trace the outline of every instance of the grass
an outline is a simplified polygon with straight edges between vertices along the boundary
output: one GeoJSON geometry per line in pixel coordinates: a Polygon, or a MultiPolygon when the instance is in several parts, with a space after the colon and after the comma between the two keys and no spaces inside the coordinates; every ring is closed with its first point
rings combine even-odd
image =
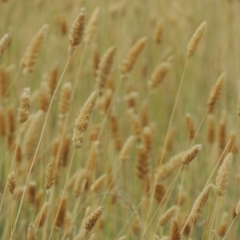
{"type": "Polygon", "coordinates": [[[0,2],[0,38],[11,32],[11,40],[0,59],[0,204],[0,233],[1,239],[54,239],[125,239],[160,239],[167,235],[171,239],[238,239],[240,235],[239,220],[234,210],[240,198],[239,183],[239,117],[237,113],[238,105],[240,68],[239,45],[240,34],[238,28],[240,3],[236,0],[226,1],[189,1],[185,0],[159,1],[109,1],[73,1],[32,1],[26,4],[10,1],[0,2]],[[86,27],[94,12],[93,29],[85,32],[94,35],[86,44],[84,34],[71,56],[68,51],[71,28],[82,7],[86,10],[86,27]],[[44,24],[49,25],[42,42],[33,51],[33,64],[29,73],[23,72],[20,64],[25,51],[44,24]],[[23,124],[18,121],[18,109],[24,88],[31,88],[29,120],[23,124]],[[92,112],[85,111],[79,124],[75,126],[75,121],[88,98],[94,91],[98,91],[98,96],[92,112]],[[29,135],[35,114],[45,105],[41,123],[34,132],[29,135]],[[217,98],[211,95],[219,76],[225,79],[217,98]],[[55,173],[53,187],[45,189],[46,172],[55,173]],[[199,39],[195,37],[196,45],[189,43],[196,30],[204,22],[204,30],[199,39]],[[74,132],[84,138],[80,147],[75,149],[72,139],[74,132]],[[218,170],[232,152],[232,163],[218,176],[218,170]],[[161,216],[173,207],[174,211],[164,225],[160,225],[161,216]],[[208,198],[197,204],[207,186],[213,186],[208,198]],[[51,71],[56,66],[57,82],[51,91],[51,71]],[[100,176],[105,176],[97,191],[91,191],[91,187],[100,176]],[[193,206],[200,211],[196,223],[192,224],[193,206]],[[161,41],[156,41],[155,33],[160,23],[162,30],[161,41]],[[212,139],[208,138],[209,119],[213,117],[212,139]],[[170,174],[162,181],[158,176],[162,169],[170,174]],[[190,149],[199,143],[203,147],[192,155],[190,149]],[[67,86],[72,95],[66,94],[64,101],[62,86],[67,86]],[[208,106],[209,97],[215,101],[211,114],[208,106]],[[65,107],[66,114],[62,116],[59,111],[60,105],[65,107]],[[48,171],[48,166],[51,161],[54,170],[48,171]],[[39,220],[43,207],[46,214],[39,220]],[[196,50],[187,55],[190,46],[196,50]],[[190,153],[188,164],[182,164],[190,153]],[[27,147],[32,154],[27,154],[27,147]]]}

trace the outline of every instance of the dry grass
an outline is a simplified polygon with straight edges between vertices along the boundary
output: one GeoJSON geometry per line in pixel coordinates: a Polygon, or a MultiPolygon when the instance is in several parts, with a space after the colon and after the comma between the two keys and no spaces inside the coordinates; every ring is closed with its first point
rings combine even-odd
{"type": "Polygon", "coordinates": [[[24,5],[20,2],[0,1],[0,153],[0,239],[44,239],[141,239],[240,239],[239,217],[240,207],[238,186],[240,182],[239,165],[239,124],[240,106],[239,81],[240,77],[239,60],[240,47],[238,42],[240,35],[238,28],[240,4],[237,0],[189,1],[185,0],[159,1],[109,1],[92,1],[80,0],[50,1],[36,0],[24,5]]]}

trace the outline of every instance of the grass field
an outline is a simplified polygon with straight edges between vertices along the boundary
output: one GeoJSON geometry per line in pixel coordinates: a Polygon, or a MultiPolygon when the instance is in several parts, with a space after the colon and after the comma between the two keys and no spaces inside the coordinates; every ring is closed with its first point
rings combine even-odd
{"type": "Polygon", "coordinates": [[[24,2],[7,0],[0,0],[0,210],[0,239],[48,240],[53,239],[110,239],[167,240],[190,239],[240,239],[239,215],[240,211],[240,166],[238,162],[239,155],[240,77],[240,13],[240,0],[204,0],[200,1],[178,0],[122,0],[118,1],[104,0],[54,0],[50,1],[38,0],[24,2]]]}

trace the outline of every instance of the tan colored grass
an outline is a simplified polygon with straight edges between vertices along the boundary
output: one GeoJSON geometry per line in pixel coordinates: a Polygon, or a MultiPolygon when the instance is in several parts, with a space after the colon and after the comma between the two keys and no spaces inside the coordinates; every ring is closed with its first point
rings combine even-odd
{"type": "Polygon", "coordinates": [[[201,144],[198,144],[194,146],[189,150],[185,153],[182,159],[182,163],[185,165],[189,164],[197,155],[198,153],[202,148],[201,144]]]}
{"type": "Polygon", "coordinates": [[[152,90],[156,88],[162,83],[166,76],[170,68],[170,64],[165,62],[164,62],[160,64],[154,71],[151,77],[151,79],[148,83],[148,88],[149,86],[150,90],[152,90]]]}
{"type": "MultiPolygon", "coordinates": [[[[226,123],[226,112],[224,111],[223,110],[220,122],[218,129],[218,145],[220,150],[223,151],[226,145],[226,133],[227,129],[225,128],[227,128],[226,123]]],[[[221,152],[220,153],[221,155],[221,152]]]]}
{"type": "Polygon", "coordinates": [[[195,135],[195,131],[193,119],[191,115],[189,114],[186,115],[186,120],[187,128],[188,138],[190,141],[194,139],[195,135]]]}
{"type": "Polygon", "coordinates": [[[36,231],[35,225],[32,223],[31,223],[28,228],[27,239],[28,240],[37,240],[36,231]]]}
{"type": "Polygon", "coordinates": [[[218,79],[213,88],[208,99],[207,104],[208,110],[209,112],[213,112],[214,107],[221,94],[224,81],[225,81],[225,74],[223,73],[218,79]]]}
{"type": "Polygon", "coordinates": [[[169,240],[180,240],[181,238],[179,227],[179,226],[178,222],[175,218],[172,223],[170,232],[170,236],[169,240]]]}
{"type": "Polygon", "coordinates": [[[134,110],[134,108],[133,110],[132,108],[128,110],[128,113],[131,126],[132,131],[137,141],[140,142],[142,137],[142,133],[141,124],[140,120],[137,114],[134,110]]]}
{"type": "Polygon", "coordinates": [[[192,56],[194,53],[196,49],[203,34],[204,30],[206,26],[206,22],[204,22],[206,21],[202,22],[200,26],[198,27],[193,35],[190,40],[187,47],[187,58],[193,57],[192,56]]]}
{"type": "Polygon", "coordinates": [[[74,147],[77,149],[77,148],[81,148],[83,142],[84,134],[87,129],[94,106],[97,99],[98,94],[97,92],[93,92],[87,100],[83,106],[75,122],[75,126],[72,140],[73,140],[74,147]]]}
{"type": "Polygon", "coordinates": [[[90,191],[95,192],[97,192],[101,190],[101,189],[104,185],[105,180],[106,178],[106,174],[104,174],[97,179],[93,183],[90,188],[90,191]]]}
{"type": "Polygon", "coordinates": [[[154,41],[158,44],[162,43],[162,39],[164,30],[164,26],[163,21],[159,21],[155,29],[154,36],[154,41]]]}
{"type": "Polygon", "coordinates": [[[86,27],[85,34],[85,41],[87,44],[91,43],[95,34],[97,26],[99,15],[100,8],[98,7],[97,7],[92,14],[86,27]]]}
{"type": "Polygon", "coordinates": [[[14,172],[12,171],[8,176],[8,184],[7,182],[9,192],[13,195],[14,193],[14,191],[16,187],[16,177],[14,172]]]}
{"type": "Polygon", "coordinates": [[[60,99],[58,108],[59,110],[59,117],[61,120],[65,119],[70,109],[71,100],[72,92],[72,84],[69,82],[63,84],[62,89],[60,95],[60,99]]]}
{"type": "Polygon", "coordinates": [[[1,68],[0,66],[0,97],[3,99],[7,98],[8,94],[8,86],[7,75],[6,68],[2,66],[1,68]]]}
{"type": "Polygon", "coordinates": [[[61,15],[58,19],[57,24],[58,22],[59,29],[62,35],[65,36],[67,34],[68,26],[66,19],[67,18],[63,15],[61,15]]]}
{"type": "Polygon", "coordinates": [[[159,222],[160,226],[163,226],[167,224],[176,214],[179,208],[179,207],[175,205],[171,207],[164,212],[160,217],[159,222]]]}
{"type": "Polygon", "coordinates": [[[33,72],[40,49],[42,45],[44,39],[46,35],[48,27],[48,25],[44,25],[37,33],[28,47],[25,52],[21,60],[21,62],[20,64],[23,71],[24,75],[27,75],[33,72]]]}
{"type": "Polygon", "coordinates": [[[209,114],[208,117],[207,135],[207,137],[208,143],[213,144],[215,140],[215,134],[216,136],[215,129],[215,125],[214,118],[212,114],[209,114]]]}
{"type": "Polygon", "coordinates": [[[6,129],[5,125],[6,127],[6,122],[5,117],[6,119],[5,113],[2,108],[1,106],[0,109],[0,137],[4,137],[6,133],[6,129]]]}
{"type": "Polygon", "coordinates": [[[58,75],[58,63],[54,63],[54,64],[47,76],[47,80],[50,94],[52,97],[53,95],[57,85],[58,75]]]}
{"type": "Polygon", "coordinates": [[[23,141],[22,150],[24,157],[28,160],[32,160],[33,157],[39,140],[42,126],[43,120],[43,112],[39,110],[33,117],[33,119],[32,119],[29,127],[26,133],[23,141]]]}
{"type": "Polygon", "coordinates": [[[93,211],[90,215],[84,217],[83,222],[83,223],[78,234],[74,239],[75,240],[80,240],[89,239],[91,230],[92,230],[98,220],[102,214],[103,212],[103,207],[99,207],[93,211]]]}
{"type": "Polygon", "coordinates": [[[169,161],[164,164],[163,163],[158,171],[158,180],[161,181],[162,181],[168,177],[173,173],[175,169],[179,168],[182,164],[182,160],[185,155],[185,152],[181,152],[181,153],[174,155],[169,161]]]}
{"type": "Polygon", "coordinates": [[[43,112],[47,112],[47,110],[48,110],[51,98],[50,91],[49,87],[48,82],[44,81],[42,82],[41,83],[39,93],[39,107],[43,112]]]}
{"type": "Polygon", "coordinates": [[[102,57],[98,65],[98,68],[96,74],[96,88],[99,93],[100,96],[102,96],[105,89],[105,88],[109,74],[110,74],[113,63],[114,58],[116,50],[116,47],[112,45],[102,57]]]}
{"type": "Polygon", "coordinates": [[[228,214],[225,212],[222,217],[221,221],[217,229],[217,230],[218,237],[219,235],[222,239],[224,237],[228,229],[228,218],[227,220],[228,214]]]}
{"type": "Polygon", "coordinates": [[[148,38],[144,37],[140,39],[130,48],[130,49],[125,58],[122,62],[120,68],[120,72],[123,74],[129,73],[133,68],[137,59],[144,47],[146,43],[147,39],[148,38]]]}
{"type": "Polygon", "coordinates": [[[122,136],[121,136],[119,127],[118,120],[116,116],[112,114],[109,119],[110,121],[110,128],[111,134],[114,140],[115,147],[117,151],[120,151],[122,147],[122,136]]]}
{"type": "Polygon", "coordinates": [[[194,224],[196,223],[201,216],[202,214],[203,209],[206,204],[208,199],[211,192],[214,188],[214,185],[212,184],[210,184],[206,186],[197,198],[196,201],[195,201],[191,211],[191,219],[194,224]]]}
{"type": "Polygon", "coordinates": [[[145,179],[146,178],[148,173],[149,173],[149,163],[147,155],[146,147],[142,144],[141,144],[137,146],[137,154],[136,167],[136,171],[137,177],[141,179],[145,179]]]}
{"type": "Polygon", "coordinates": [[[46,220],[48,213],[49,207],[49,203],[47,202],[45,202],[35,220],[35,226],[37,226],[39,228],[43,227],[44,224],[46,220]]]}
{"type": "Polygon", "coordinates": [[[227,184],[228,180],[229,170],[232,159],[232,153],[228,153],[226,157],[224,159],[222,164],[219,169],[216,179],[217,193],[220,197],[221,196],[225,195],[226,191],[227,184]]]}
{"type": "Polygon", "coordinates": [[[28,183],[27,190],[27,198],[29,203],[31,204],[35,204],[37,191],[37,186],[35,181],[31,181],[28,183]]]}
{"type": "Polygon", "coordinates": [[[54,160],[51,160],[47,167],[46,171],[45,184],[45,189],[47,189],[47,190],[51,188],[53,186],[55,179],[56,170],[55,168],[55,164],[54,160]]]}
{"type": "Polygon", "coordinates": [[[65,217],[67,209],[67,197],[65,196],[60,200],[60,204],[59,208],[57,212],[56,220],[54,224],[56,228],[63,228],[64,224],[65,217]]]}
{"type": "Polygon", "coordinates": [[[20,107],[18,109],[18,119],[20,123],[24,123],[28,118],[29,114],[28,108],[29,110],[30,104],[30,88],[24,88],[22,95],[20,97],[20,107]]]}
{"type": "Polygon", "coordinates": [[[12,34],[10,33],[6,34],[0,39],[0,58],[1,58],[5,50],[8,46],[10,41],[11,41],[12,34]]]}
{"type": "Polygon", "coordinates": [[[15,131],[15,115],[14,111],[13,106],[9,106],[7,109],[7,120],[8,134],[10,135],[14,133],[15,131]]]}
{"type": "Polygon", "coordinates": [[[130,136],[125,142],[123,146],[119,155],[119,159],[121,163],[123,163],[129,159],[129,157],[132,145],[133,145],[134,140],[134,136],[130,136]]]}
{"type": "Polygon", "coordinates": [[[79,13],[77,17],[73,23],[69,34],[69,44],[68,51],[71,56],[75,50],[75,49],[82,41],[85,27],[85,23],[86,13],[85,8],[81,8],[79,13]]]}
{"type": "Polygon", "coordinates": [[[164,197],[166,193],[166,190],[164,185],[160,183],[157,183],[155,189],[154,193],[154,197],[158,204],[161,204],[164,197]]]}

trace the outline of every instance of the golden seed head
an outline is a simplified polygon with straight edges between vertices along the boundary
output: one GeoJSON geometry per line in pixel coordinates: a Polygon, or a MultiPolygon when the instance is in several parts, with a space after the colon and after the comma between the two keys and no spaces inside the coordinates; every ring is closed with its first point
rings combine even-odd
{"type": "Polygon", "coordinates": [[[224,81],[225,81],[225,74],[223,73],[218,79],[212,90],[212,91],[210,95],[207,103],[209,113],[210,112],[212,112],[217,101],[221,94],[224,81]]]}
{"type": "Polygon", "coordinates": [[[168,209],[167,210],[160,218],[159,221],[160,226],[162,226],[166,225],[169,221],[169,220],[173,218],[179,208],[179,207],[175,205],[168,209]]]}
{"type": "Polygon", "coordinates": [[[126,141],[121,150],[121,151],[119,155],[119,159],[121,163],[125,162],[129,157],[130,151],[134,141],[134,136],[130,136],[126,141]]]}
{"type": "Polygon", "coordinates": [[[150,89],[151,90],[155,89],[157,87],[162,83],[170,68],[170,64],[168,63],[161,63],[153,73],[151,77],[151,79],[148,83],[148,85],[150,89]]]}
{"type": "Polygon", "coordinates": [[[91,114],[94,106],[97,99],[98,93],[96,90],[95,92],[93,92],[85,103],[80,112],[75,122],[75,126],[73,135],[73,139],[74,146],[76,149],[81,147],[82,145],[84,134],[88,126],[90,119],[91,114]]]}
{"type": "Polygon", "coordinates": [[[143,49],[146,43],[147,39],[146,37],[142,37],[144,38],[139,39],[132,47],[129,51],[122,63],[120,67],[120,72],[123,74],[125,74],[129,72],[133,69],[135,63],[139,55],[143,49]]]}
{"type": "Polygon", "coordinates": [[[8,46],[11,39],[12,35],[11,33],[7,33],[9,34],[5,34],[0,40],[0,58],[1,58],[5,50],[8,46]]]}
{"type": "Polygon", "coordinates": [[[214,188],[214,185],[212,184],[210,184],[205,187],[196,200],[192,208],[191,214],[191,218],[193,223],[197,223],[196,222],[201,216],[204,206],[205,206],[211,192],[214,188]]]}
{"type": "Polygon", "coordinates": [[[96,88],[99,93],[99,96],[102,96],[107,82],[107,79],[111,71],[112,66],[116,50],[116,48],[115,46],[111,46],[103,56],[100,61],[98,67],[96,74],[96,88]]]}
{"type": "Polygon", "coordinates": [[[68,50],[70,55],[72,55],[76,47],[77,46],[82,42],[84,31],[85,25],[85,21],[86,13],[85,8],[81,8],[79,13],[77,17],[74,22],[70,31],[69,38],[69,45],[68,50]]]}
{"type": "Polygon", "coordinates": [[[170,240],[180,240],[181,236],[180,235],[179,225],[177,220],[175,219],[174,219],[171,226],[170,235],[170,240]]]}
{"type": "Polygon", "coordinates": [[[46,24],[42,26],[42,27],[37,33],[28,47],[25,52],[23,56],[20,64],[23,71],[23,74],[26,75],[30,74],[34,69],[38,55],[39,52],[48,29],[48,25],[46,24]]]}
{"type": "Polygon", "coordinates": [[[13,196],[14,191],[16,187],[16,177],[14,172],[12,171],[10,175],[8,177],[8,187],[9,191],[13,196]]]}
{"type": "Polygon", "coordinates": [[[59,118],[64,119],[67,115],[69,111],[70,107],[72,91],[72,84],[69,82],[65,83],[64,83],[62,88],[60,96],[59,109],[59,118]]]}
{"type": "Polygon", "coordinates": [[[31,223],[28,228],[27,240],[36,240],[37,239],[36,234],[36,228],[34,224],[32,223],[31,223]]]}
{"type": "Polygon", "coordinates": [[[202,36],[206,25],[206,24],[205,20],[197,29],[190,40],[190,41],[187,47],[187,58],[188,58],[192,57],[202,36]]]}
{"type": "Polygon", "coordinates": [[[98,21],[99,13],[100,9],[98,6],[94,11],[86,27],[85,36],[86,34],[85,39],[85,41],[88,45],[92,40],[96,31],[96,29],[98,21]]]}
{"type": "Polygon", "coordinates": [[[228,178],[229,170],[232,159],[232,153],[228,153],[224,159],[222,164],[219,169],[216,179],[217,193],[220,197],[221,196],[225,195],[227,183],[228,182],[228,178]]]}
{"type": "Polygon", "coordinates": [[[52,161],[48,164],[47,168],[45,182],[45,187],[47,190],[51,188],[53,186],[55,179],[55,165],[54,161],[52,161]]]}
{"type": "Polygon", "coordinates": [[[237,216],[240,212],[240,200],[239,200],[236,206],[235,211],[235,212],[237,216]]]}
{"type": "Polygon", "coordinates": [[[198,153],[202,148],[201,144],[198,144],[194,146],[189,150],[185,153],[182,159],[183,164],[186,165],[190,163],[196,156],[198,153]]]}
{"type": "Polygon", "coordinates": [[[84,226],[83,227],[89,232],[91,231],[102,214],[103,212],[103,207],[98,207],[96,210],[87,217],[84,223],[84,226]]]}

